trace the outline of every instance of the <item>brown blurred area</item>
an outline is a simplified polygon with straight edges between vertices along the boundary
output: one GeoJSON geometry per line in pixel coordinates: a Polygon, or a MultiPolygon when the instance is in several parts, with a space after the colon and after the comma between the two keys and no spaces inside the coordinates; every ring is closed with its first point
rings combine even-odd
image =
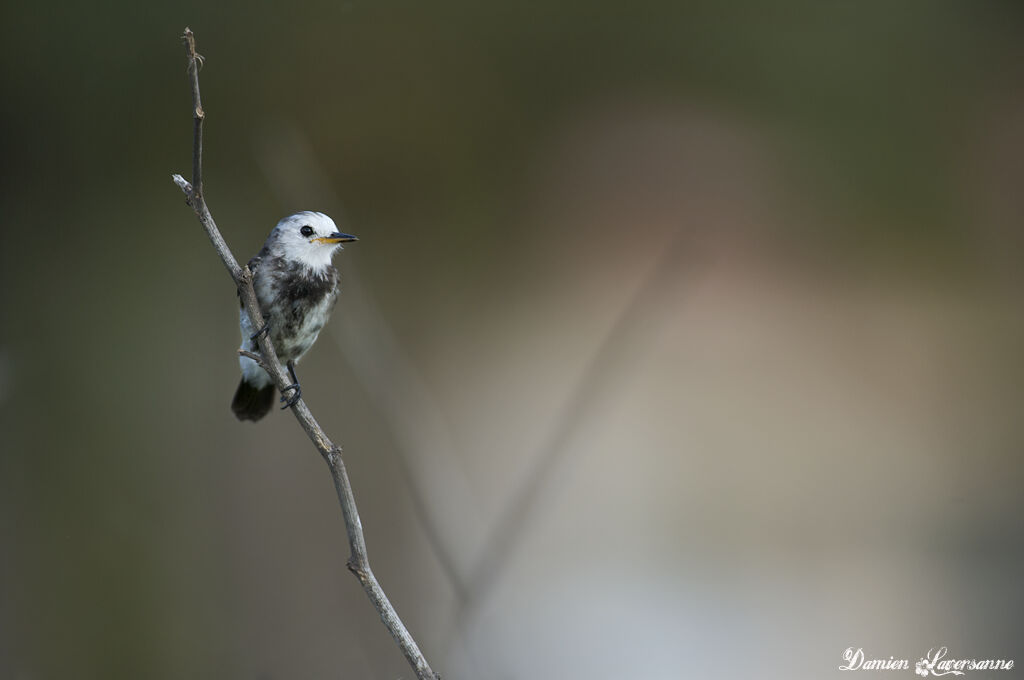
{"type": "Polygon", "coordinates": [[[310,408],[344,448],[376,574],[430,661],[445,678],[818,678],[838,675],[844,648],[914,660],[943,644],[955,657],[1024,659],[1020,621],[1024,598],[1024,361],[1024,235],[1024,10],[1015,2],[802,3],[768,3],[232,3],[11,5],[4,10],[2,226],[0,230],[0,677],[22,680],[57,678],[384,678],[413,677],[346,565],[343,525],[327,470],[287,412],[255,425],[236,423],[228,407],[237,379],[237,304],[232,284],[169,175],[189,172],[192,134],[181,30],[190,25],[205,58],[206,196],[237,258],[252,256],[277,220],[298,209],[324,210],[360,239],[337,257],[344,290],[333,320],[298,370],[310,408]]]}

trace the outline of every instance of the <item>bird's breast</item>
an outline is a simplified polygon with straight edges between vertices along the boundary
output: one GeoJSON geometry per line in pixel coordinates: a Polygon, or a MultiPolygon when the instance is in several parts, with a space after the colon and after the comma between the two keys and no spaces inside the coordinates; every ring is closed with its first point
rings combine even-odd
{"type": "Polygon", "coordinates": [[[327,321],[336,301],[338,281],[336,270],[331,266],[324,274],[310,274],[308,270],[284,266],[262,268],[256,283],[257,291],[263,313],[270,325],[271,336],[279,358],[283,361],[296,360],[310,348],[327,321]]]}

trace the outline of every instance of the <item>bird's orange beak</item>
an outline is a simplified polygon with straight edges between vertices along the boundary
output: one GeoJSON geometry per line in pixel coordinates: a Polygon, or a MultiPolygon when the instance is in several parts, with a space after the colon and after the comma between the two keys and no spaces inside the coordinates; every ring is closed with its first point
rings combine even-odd
{"type": "Polygon", "coordinates": [[[320,237],[312,239],[312,242],[323,244],[336,244],[344,242],[350,242],[358,240],[357,236],[336,232],[327,237],[320,237]]]}

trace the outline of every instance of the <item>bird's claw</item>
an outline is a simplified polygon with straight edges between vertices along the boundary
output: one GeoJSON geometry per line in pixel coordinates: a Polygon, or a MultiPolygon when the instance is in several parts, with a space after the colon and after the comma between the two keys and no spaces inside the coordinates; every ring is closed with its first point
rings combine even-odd
{"type": "Polygon", "coordinates": [[[269,331],[269,322],[265,322],[263,326],[255,333],[250,336],[251,341],[256,342],[259,337],[266,335],[269,331]]]}
{"type": "Polygon", "coordinates": [[[301,399],[301,386],[297,382],[285,387],[282,391],[282,395],[279,400],[285,404],[280,408],[283,410],[293,406],[301,399]],[[293,394],[290,396],[285,396],[284,391],[293,390],[293,394]]]}

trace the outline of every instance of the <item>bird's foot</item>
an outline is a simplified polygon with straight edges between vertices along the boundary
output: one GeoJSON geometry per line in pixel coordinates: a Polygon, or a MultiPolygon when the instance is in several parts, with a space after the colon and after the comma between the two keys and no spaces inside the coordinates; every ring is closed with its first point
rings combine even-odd
{"type": "Polygon", "coordinates": [[[266,335],[269,331],[270,326],[269,322],[265,322],[263,326],[255,333],[250,336],[250,340],[255,343],[260,337],[266,335]]]}
{"type": "Polygon", "coordinates": [[[282,391],[282,395],[279,401],[284,402],[284,406],[281,407],[283,410],[293,406],[298,402],[301,397],[301,385],[297,382],[285,387],[282,391]],[[293,391],[293,395],[287,396],[283,393],[286,391],[293,391]]]}

